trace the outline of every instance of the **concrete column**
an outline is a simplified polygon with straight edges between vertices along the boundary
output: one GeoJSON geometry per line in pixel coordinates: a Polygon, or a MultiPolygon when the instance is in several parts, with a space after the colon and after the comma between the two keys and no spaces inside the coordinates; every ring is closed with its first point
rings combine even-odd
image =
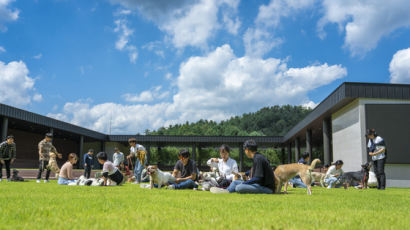
{"type": "Polygon", "coordinates": [[[150,164],[151,152],[150,153],[151,146],[149,145],[146,146],[146,152],[147,150],[146,155],[146,164],[149,165],[150,164]]]}
{"type": "Polygon", "coordinates": [[[281,149],[281,163],[284,164],[285,164],[286,160],[285,162],[286,156],[285,149],[283,146],[281,149]]]}
{"type": "Polygon", "coordinates": [[[55,129],[51,128],[49,130],[50,133],[54,134],[54,130],[55,129]]]}
{"type": "Polygon", "coordinates": [[[101,151],[104,152],[105,152],[105,141],[102,141],[100,142],[101,146],[101,151]]]}
{"type": "Polygon", "coordinates": [[[1,142],[5,141],[8,134],[7,132],[8,130],[8,119],[7,117],[3,117],[2,121],[1,136],[1,142]]]}
{"type": "Polygon", "coordinates": [[[198,146],[198,150],[197,157],[198,158],[197,165],[198,168],[201,167],[201,148],[202,147],[198,146]]]}
{"type": "Polygon", "coordinates": [[[300,156],[300,140],[297,136],[296,138],[295,141],[295,161],[297,162],[299,160],[300,156]]]}
{"type": "Polygon", "coordinates": [[[243,172],[244,168],[243,159],[244,161],[244,153],[243,146],[241,143],[239,146],[239,156],[240,160],[239,171],[242,172],[243,172]]]}
{"type": "Polygon", "coordinates": [[[78,168],[83,168],[83,156],[84,150],[83,152],[84,140],[84,136],[81,135],[80,137],[79,144],[79,157],[78,168]]]}
{"type": "Polygon", "coordinates": [[[309,161],[309,165],[312,160],[312,131],[309,129],[307,129],[306,134],[306,150],[309,154],[310,162],[309,161]]]}
{"type": "Polygon", "coordinates": [[[292,146],[291,142],[289,142],[287,148],[288,153],[287,156],[287,163],[290,164],[291,162],[291,157],[292,153],[291,149],[292,151],[292,146]]]}
{"type": "Polygon", "coordinates": [[[324,160],[324,164],[330,164],[331,154],[331,141],[330,143],[331,137],[331,126],[330,119],[324,119],[322,123],[323,125],[322,129],[323,131],[323,142],[324,160]]]}
{"type": "Polygon", "coordinates": [[[192,159],[195,163],[196,161],[196,144],[193,144],[192,149],[192,159]]]}

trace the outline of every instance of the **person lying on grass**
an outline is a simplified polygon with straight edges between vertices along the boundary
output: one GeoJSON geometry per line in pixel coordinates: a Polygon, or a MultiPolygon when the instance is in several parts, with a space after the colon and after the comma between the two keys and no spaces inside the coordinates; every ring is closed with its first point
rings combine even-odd
{"type": "Polygon", "coordinates": [[[102,178],[103,176],[104,181],[103,186],[108,186],[108,185],[112,186],[119,185],[123,182],[123,176],[119,169],[115,167],[113,163],[110,161],[108,161],[108,157],[106,153],[105,152],[101,152],[97,154],[97,156],[98,162],[103,165],[102,178]]]}
{"type": "Polygon", "coordinates": [[[238,180],[232,182],[227,189],[223,189],[215,187],[211,188],[211,193],[230,193],[234,192],[243,193],[259,193],[272,194],[274,189],[274,177],[272,169],[268,160],[264,156],[257,152],[257,145],[255,141],[251,139],[246,141],[243,146],[243,148],[247,157],[253,159],[253,164],[251,172],[251,179],[245,182],[238,180]]]}
{"type": "Polygon", "coordinates": [[[197,188],[197,186],[194,181],[196,180],[197,174],[197,170],[196,165],[194,161],[190,159],[190,155],[189,151],[185,150],[181,150],[178,154],[179,159],[176,164],[174,168],[174,170],[172,174],[176,179],[176,183],[172,184],[167,187],[169,189],[190,189],[197,188]],[[180,176],[177,175],[180,174],[180,176]]]}
{"type": "Polygon", "coordinates": [[[76,154],[74,153],[70,153],[68,157],[68,161],[64,164],[60,170],[58,181],[58,184],[61,185],[67,185],[71,183],[76,183],[76,180],[74,179],[73,172],[73,165],[76,164],[78,159],[76,154]]]}

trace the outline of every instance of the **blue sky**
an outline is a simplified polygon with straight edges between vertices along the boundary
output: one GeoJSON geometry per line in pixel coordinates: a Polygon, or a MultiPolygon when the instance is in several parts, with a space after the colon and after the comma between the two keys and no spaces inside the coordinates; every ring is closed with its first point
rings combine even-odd
{"type": "Polygon", "coordinates": [[[154,1],[132,0],[0,0],[0,102],[97,130],[108,133],[110,120],[112,124],[111,133],[135,133],[172,124],[201,119],[223,120],[233,115],[256,111],[265,106],[284,104],[315,106],[344,81],[392,83],[410,83],[410,12],[410,1],[400,0],[387,2],[380,0],[295,0],[291,1],[279,0],[250,1],[240,0],[160,0],[154,1]]]}

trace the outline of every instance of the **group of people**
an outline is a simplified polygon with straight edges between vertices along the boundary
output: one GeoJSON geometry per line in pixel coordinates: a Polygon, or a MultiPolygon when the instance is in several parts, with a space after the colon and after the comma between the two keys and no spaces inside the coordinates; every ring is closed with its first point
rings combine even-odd
{"type": "MultiPolygon", "coordinates": [[[[243,146],[244,151],[247,157],[253,160],[252,168],[248,173],[250,179],[245,181],[238,177],[235,181],[234,178],[239,175],[238,165],[234,159],[230,158],[230,148],[226,145],[222,145],[219,150],[220,158],[212,158],[208,160],[207,164],[211,167],[217,168],[221,179],[211,185],[210,191],[214,193],[230,193],[234,192],[243,193],[273,193],[275,184],[273,172],[269,162],[266,157],[259,153],[257,143],[253,140],[247,140],[243,146]]],[[[194,189],[198,187],[199,172],[194,161],[190,157],[189,151],[185,150],[181,150],[178,155],[178,160],[173,170],[172,174],[176,179],[175,183],[170,184],[167,189],[194,189]]],[[[378,189],[385,189],[386,185],[386,177],[384,171],[384,165],[387,154],[384,141],[376,132],[374,129],[368,129],[366,135],[368,142],[368,154],[372,158],[374,165],[374,169],[378,183],[378,189]]],[[[96,155],[98,162],[103,165],[102,176],[104,179],[104,185],[107,185],[109,180],[116,185],[123,183],[124,177],[121,172],[124,168],[125,155],[115,147],[113,157],[113,162],[109,161],[106,152],[101,152],[96,155]]],[[[62,158],[62,154],[58,153],[56,148],[52,145],[53,133],[47,133],[44,139],[40,141],[38,145],[39,155],[39,169],[37,177],[37,183],[39,183],[44,170],[46,170],[45,183],[49,181],[50,170],[47,166],[50,159],[50,153],[55,153],[55,156],[62,158]]],[[[135,137],[128,140],[130,147],[130,154],[126,157],[129,164],[133,163],[134,169],[135,184],[141,183],[143,179],[143,171],[146,161],[146,151],[144,146],[137,144],[135,137]]],[[[10,166],[16,158],[16,146],[13,136],[8,136],[6,141],[0,143],[0,182],[2,177],[2,166],[6,165],[7,180],[10,180],[10,166]]],[[[76,181],[73,175],[73,165],[77,164],[78,156],[74,153],[69,153],[67,161],[60,170],[58,177],[58,184],[65,185],[76,181]]],[[[343,174],[342,168],[343,164],[343,160],[337,160],[334,164],[327,169],[326,175],[324,180],[328,188],[337,187],[337,181],[343,174]]],[[[94,164],[93,160],[94,150],[90,149],[83,157],[84,169],[84,177],[90,178],[92,168],[94,164]]],[[[290,181],[295,187],[307,187],[303,183],[297,176],[290,181]]],[[[306,164],[309,162],[309,156],[306,152],[297,163],[306,164]]]]}

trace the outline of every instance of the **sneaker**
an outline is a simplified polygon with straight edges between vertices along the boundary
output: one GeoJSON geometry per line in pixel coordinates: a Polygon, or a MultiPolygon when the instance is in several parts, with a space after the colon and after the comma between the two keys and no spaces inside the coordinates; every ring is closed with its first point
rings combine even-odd
{"type": "Polygon", "coordinates": [[[0,179],[0,183],[2,181],[1,177],[0,179]]]}
{"type": "Polygon", "coordinates": [[[331,189],[333,187],[329,186],[328,185],[327,189],[331,189]]]}
{"type": "Polygon", "coordinates": [[[150,184],[140,184],[140,188],[150,188],[150,184]]]}
{"type": "Polygon", "coordinates": [[[175,189],[175,185],[169,185],[167,188],[167,189],[174,190],[175,189]]]}
{"type": "Polygon", "coordinates": [[[40,183],[41,182],[38,178],[38,180],[36,180],[36,183],[40,183]]]}
{"type": "Polygon", "coordinates": [[[210,190],[211,193],[219,194],[220,193],[228,193],[230,192],[226,189],[224,189],[216,187],[212,187],[210,190]]]}
{"type": "Polygon", "coordinates": [[[6,181],[11,182],[11,179],[9,178],[6,179],[8,180],[6,181]]]}
{"type": "Polygon", "coordinates": [[[44,180],[44,183],[49,183],[49,180],[44,180]]]}
{"type": "Polygon", "coordinates": [[[137,181],[136,181],[132,183],[135,184],[137,185],[141,183],[137,181]]]}

